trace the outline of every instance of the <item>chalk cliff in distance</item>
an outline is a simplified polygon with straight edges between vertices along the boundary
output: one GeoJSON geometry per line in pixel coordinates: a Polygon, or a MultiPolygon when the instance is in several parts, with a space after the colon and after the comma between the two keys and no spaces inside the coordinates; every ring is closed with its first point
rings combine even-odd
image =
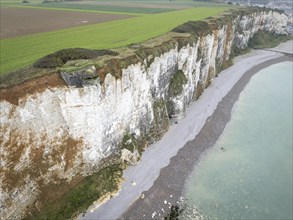
{"type": "Polygon", "coordinates": [[[138,161],[143,149],[160,138],[176,118],[184,117],[185,109],[192,101],[197,99],[215,76],[224,68],[228,66],[234,51],[246,48],[249,40],[257,32],[261,30],[286,35],[287,16],[279,12],[262,9],[243,9],[202,21],[185,23],[164,36],[139,45],[133,45],[127,49],[131,52],[108,59],[101,65],[94,59],[90,65],[77,71],[56,73],[27,81],[19,85],[1,89],[0,116],[1,120],[0,155],[0,219],[18,219],[25,216],[31,207],[40,206],[39,195],[51,184],[70,184],[104,167],[124,160],[133,165],[138,161]]]}

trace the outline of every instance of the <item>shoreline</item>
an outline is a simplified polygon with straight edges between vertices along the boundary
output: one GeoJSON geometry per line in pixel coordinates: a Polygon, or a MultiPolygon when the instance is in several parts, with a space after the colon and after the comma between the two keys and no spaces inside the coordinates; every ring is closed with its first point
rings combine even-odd
{"type": "MultiPolygon", "coordinates": [[[[234,65],[225,70],[220,73],[219,77],[215,78],[197,101],[192,103],[187,110],[185,117],[179,120],[177,124],[172,125],[169,130],[162,139],[148,148],[144,153],[141,162],[137,165],[126,169],[123,176],[126,179],[118,196],[109,200],[91,213],[90,211],[80,219],[141,219],[160,218],[167,214],[170,206],[178,204],[182,199],[185,183],[196,165],[206,150],[212,147],[224,130],[230,119],[231,113],[233,106],[239,95],[252,76],[260,70],[270,65],[284,61],[292,61],[292,58],[284,56],[279,53],[270,51],[253,51],[250,53],[236,58],[234,65]]],[[[293,42],[289,41],[281,45],[287,45],[293,42]]],[[[285,48],[289,46],[282,46],[285,48]]]]}
{"type": "MultiPolygon", "coordinates": [[[[206,123],[200,132],[194,140],[188,142],[184,147],[180,149],[177,155],[171,159],[170,164],[166,167],[162,169],[159,177],[154,184],[151,189],[145,192],[145,200],[141,199],[137,201],[123,214],[121,219],[134,219],[134,216],[141,219],[140,213],[144,212],[146,213],[151,212],[154,218],[157,217],[164,217],[163,214],[167,214],[171,205],[177,205],[184,202],[184,196],[186,188],[186,183],[188,180],[195,167],[200,161],[201,157],[206,155],[207,151],[214,146],[224,131],[231,118],[233,107],[239,96],[253,75],[254,75],[263,69],[274,64],[291,60],[283,55],[282,57],[267,61],[254,67],[250,70],[239,80],[225,97],[219,104],[212,116],[208,118],[206,123]],[[161,203],[159,207],[155,207],[160,211],[154,211],[153,207],[157,201],[161,199],[162,195],[168,203],[161,203]],[[174,177],[176,183],[168,186],[169,190],[165,188],[174,177]],[[150,203],[151,207],[146,208],[150,203]]],[[[143,214],[142,218],[150,218],[144,214],[143,214]]]]}

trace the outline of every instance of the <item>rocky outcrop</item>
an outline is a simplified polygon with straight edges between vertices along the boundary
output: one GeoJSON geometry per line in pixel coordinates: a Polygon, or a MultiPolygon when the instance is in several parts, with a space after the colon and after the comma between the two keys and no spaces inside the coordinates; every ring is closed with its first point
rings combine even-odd
{"type": "Polygon", "coordinates": [[[1,119],[0,180],[0,219],[18,219],[26,215],[30,208],[42,205],[39,199],[49,184],[71,183],[100,169],[105,166],[121,160],[131,164],[136,164],[144,148],[160,138],[168,128],[174,118],[183,117],[187,106],[200,95],[222,68],[226,66],[230,59],[234,48],[242,49],[246,47],[250,38],[259,30],[269,31],[278,34],[285,34],[287,17],[279,12],[256,9],[248,9],[225,14],[221,17],[214,18],[201,22],[188,22],[176,28],[167,37],[155,39],[144,44],[131,46],[132,53],[121,58],[107,59],[102,65],[97,61],[81,70],[68,72],[62,70],[61,75],[64,81],[59,77],[56,84],[51,84],[50,80],[46,83],[39,83],[43,88],[30,93],[19,92],[17,88],[26,88],[34,81],[26,82],[20,85],[1,90],[0,115],[1,119]]]}

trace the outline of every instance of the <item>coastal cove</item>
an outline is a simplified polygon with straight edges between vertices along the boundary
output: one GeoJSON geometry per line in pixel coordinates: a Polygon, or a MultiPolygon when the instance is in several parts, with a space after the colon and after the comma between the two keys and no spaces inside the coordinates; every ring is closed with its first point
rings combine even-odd
{"type": "MultiPolygon", "coordinates": [[[[230,119],[233,106],[239,95],[252,76],[260,70],[275,63],[286,61],[292,61],[292,57],[285,56],[280,53],[270,51],[258,50],[236,58],[233,66],[220,73],[218,77],[214,79],[210,85],[196,102],[192,103],[187,110],[186,116],[173,125],[160,141],[156,143],[145,151],[139,164],[135,166],[127,168],[124,173],[124,178],[126,179],[118,196],[109,200],[98,208],[92,212],[88,212],[83,218],[104,218],[115,219],[119,218],[126,219],[131,219],[138,218],[142,219],[159,218],[165,216],[172,205],[176,205],[182,201],[182,191],[186,180],[204,152],[215,144],[217,140],[222,133],[230,119]]],[[[292,40],[277,47],[278,50],[284,51],[292,48],[292,40]]]]}

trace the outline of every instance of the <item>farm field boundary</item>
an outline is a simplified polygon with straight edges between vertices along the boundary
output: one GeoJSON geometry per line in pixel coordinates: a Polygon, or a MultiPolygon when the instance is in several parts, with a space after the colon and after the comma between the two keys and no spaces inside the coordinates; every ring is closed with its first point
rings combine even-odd
{"type": "Polygon", "coordinates": [[[132,17],[128,15],[114,14],[106,14],[90,13],[80,12],[49,10],[43,10],[27,8],[4,8],[0,7],[0,14],[1,18],[0,37],[1,39],[21,36],[25,35],[51,31],[61,29],[85,25],[89,24],[93,24],[115,20],[132,17]]]}

